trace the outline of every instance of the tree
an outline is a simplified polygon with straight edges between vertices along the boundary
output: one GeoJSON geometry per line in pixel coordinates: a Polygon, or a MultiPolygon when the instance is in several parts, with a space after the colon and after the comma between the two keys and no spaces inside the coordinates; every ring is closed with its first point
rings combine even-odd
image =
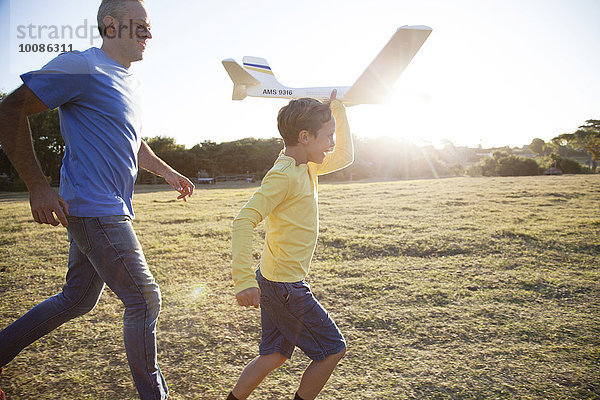
{"type": "Polygon", "coordinates": [[[534,138],[529,146],[529,149],[534,153],[540,156],[544,155],[546,150],[546,145],[545,141],[539,138],[534,138]]]}
{"type": "Polygon", "coordinates": [[[581,151],[586,151],[593,156],[594,161],[600,161],[600,120],[587,120],[585,125],[580,126],[576,132],[572,133],[567,133],[559,135],[552,139],[552,141],[560,145],[569,145],[575,149],[581,151]]]}
{"type": "MultiPolygon", "coordinates": [[[[158,157],[165,161],[165,162],[183,175],[191,179],[195,178],[196,174],[196,167],[194,163],[193,157],[186,149],[184,145],[177,144],[175,138],[164,136],[157,136],[152,138],[144,137],[143,139],[158,157]]],[[[139,167],[137,182],[143,182],[150,181],[154,182],[158,181],[162,182],[162,179],[157,177],[153,174],[139,167]]]]}
{"type": "MultiPolygon", "coordinates": [[[[191,179],[195,179],[199,171],[205,171],[209,176],[228,175],[242,175],[248,173],[262,177],[273,164],[283,146],[282,138],[261,139],[247,138],[218,144],[211,141],[205,141],[189,149],[176,143],[174,138],[158,136],[158,137],[144,139],[158,156],[181,173],[191,179]]],[[[151,178],[151,174],[141,169],[138,174],[138,182],[144,182],[151,178]]]]}
{"type": "Polygon", "coordinates": [[[143,139],[154,152],[158,155],[159,153],[162,154],[173,151],[184,150],[186,146],[177,144],[174,138],[169,137],[165,136],[158,136],[150,138],[145,137],[143,139]]]}
{"type": "Polygon", "coordinates": [[[60,171],[65,149],[65,144],[60,131],[59,116],[58,110],[54,109],[33,115],[29,117],[29,121],[31,129],[35,151],[43,171],[46,176],[50,177],[50,182],[56,186],[60,180],[60,171]]]}

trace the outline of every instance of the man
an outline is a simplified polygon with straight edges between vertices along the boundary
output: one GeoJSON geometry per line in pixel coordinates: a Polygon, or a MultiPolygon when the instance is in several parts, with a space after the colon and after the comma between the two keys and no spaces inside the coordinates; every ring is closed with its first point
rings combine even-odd
{"type": "Polygon", "coordinates": [[[157,363],[156,350],[156,325],[161,303],[160,291],[149,269],[131,223],[134,215],[131,202],[138,165],[162,177],[180,193],[179,199],[185,199],[193,194],[194,184],[158,158],[141,138],[141,96],[139,83],[129,70],[132,62],[141,60],[148,40],[152,38],[148,13],[142,0],[103,0],[98,12],[98,24],[103,40],[102,47],[62,54],[37,71],[21,75],[24,84],[0,103],[0,137],[4,150],[28,187],[33,218],[37,223],[66,226],[70,243],[68,272],[62,292],[39,304],[0,333],[0,369],[12,360],[22,349],[62,324],[93,309],[106,283],[124,303],[124,337],[127,359],[141,399],[163,399],[168,397],[168,389],[157,363]],[[66,144],[59,195],[48,185],[34,152],[27,116],[55,107],[59,108],[61,132],[66,144]]]}

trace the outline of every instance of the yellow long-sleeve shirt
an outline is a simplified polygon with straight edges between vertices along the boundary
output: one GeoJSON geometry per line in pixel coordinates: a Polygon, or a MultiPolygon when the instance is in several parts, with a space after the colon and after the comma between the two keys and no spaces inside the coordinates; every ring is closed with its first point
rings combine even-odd
{"type": "Polygon", "coordinates": [[[265,218],[265,243],[260,262],[261,274],[268,280],[279,282],[295,282],[303,280],[308,273],[318,234],[318,176],[336,171],[353,163],[353,148],[352,139],[344,107],[341,102],[335,100],[330,104],[336,123],[336,144],[333,152],[328,154],[320,165],[312,162],[296,165],[295,159],[281,153],[274,165],[264,177],[261,186],[241,210],[232,225],[232,273],[236,294],[250,287],[258,287],[253,270],[252,244],[253,229],[265,218]]]}

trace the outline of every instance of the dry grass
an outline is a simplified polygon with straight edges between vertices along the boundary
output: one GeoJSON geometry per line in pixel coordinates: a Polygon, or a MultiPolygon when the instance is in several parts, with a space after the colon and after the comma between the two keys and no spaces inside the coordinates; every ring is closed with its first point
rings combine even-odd
{"type": "MultiPolygon", "coordinates": [[[[511,178],[457,178],[441,180],[322,184],[320,192],[321,233],[309,280],[318,298],[328,309],[347,338],[349,350],[319,399],[600,399],[600,299],[598,267],[600,256],[600,175],[511,178]]],[[[224,399],[246,363],[256,355],[260,336],[259,312],[236,306],[230,276],[230,222],[256,187],[200,187],[190,203],[175,202],[174,193],[163,188],[139,188],[134,199],[137,217],[134,223],[150,266],[162,289],[164,302],[158,328],[159,360],[174,399],[224,399]]],[[[95,311],[60,328],[26,349],[7,367],[0,383],[10,399],[130,399],[136,396],[124,354],[121,332],[122,304],[108,289],[95,311]]],[[[26,196],[2,194],[0,200],[0,326],[5,326],[62,287],[66,266],[68,245],[64,229],[32,224],[26,196]]],[[[308,360],[299,350],[291,361],[269,377],[251,398],[258,399],[291,399],[308,360]]],[[[255,254],[260,254],[263,231],[256,231],[255,254]]]]}

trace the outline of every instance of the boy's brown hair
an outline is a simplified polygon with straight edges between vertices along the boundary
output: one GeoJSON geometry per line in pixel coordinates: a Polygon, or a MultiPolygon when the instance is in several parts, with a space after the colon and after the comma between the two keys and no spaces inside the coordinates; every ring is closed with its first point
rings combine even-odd
{"type": "Polygon", "coordinates": [[[278,129],[283,139],[286,146],[293,146],[298,144],[298,135],[300,131],[305,130],[316,137],[318,131],[323,124],[331,120],[332,115],[328,101],[324,102],[309,98],[299,98],[301,99],[291,100],[289,104],[280,109],[277,119],[278,125],[278,129]]]}

